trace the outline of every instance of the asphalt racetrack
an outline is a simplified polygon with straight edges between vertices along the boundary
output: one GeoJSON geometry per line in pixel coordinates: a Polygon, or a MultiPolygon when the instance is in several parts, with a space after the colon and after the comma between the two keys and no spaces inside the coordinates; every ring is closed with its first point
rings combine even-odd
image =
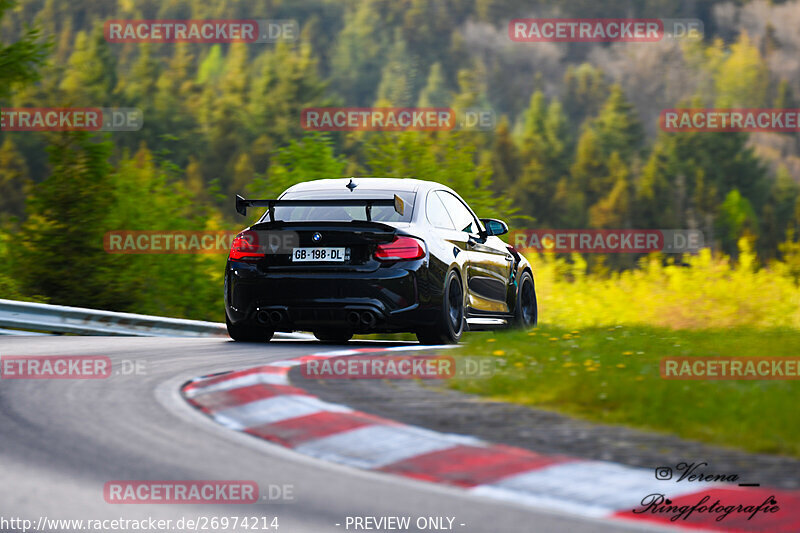
{"type": "MultiPolygon", "coordinates": [[[[412,525],[420,517],[452,517],[452,531],[485,533],[633,531],[659,530],[646,525],[602,522],[496,501],[488,501],[458,489],[350,468],[319,461],[218,425],[187,404],[178,392],[181,385],[193,377],[254,366],[281,359],[343,348],[311,341],[283,340],[261,345],[235,343],[226,339],[23,336],[0,338],[0,355],[105,355],[112,360],[112,376],[106,379],[0,379],[0,517],[30,520],[36,526],[40,520],[169,519],[174,521],[191,517],[277,517],[280,533],[320,533],[362,530],[346,524],[355,517],[411,517],[412,525]],[[105,483],[116,480],[252,480],[258,483],[264,502],[246,505],[108,504],[102,495],[105,483]]],[[[347,347],[392,346],[394,342],[350,342],[347,347]]],[[[19,521],[1,528],[5,531],[22,531],[19,521]]]]}

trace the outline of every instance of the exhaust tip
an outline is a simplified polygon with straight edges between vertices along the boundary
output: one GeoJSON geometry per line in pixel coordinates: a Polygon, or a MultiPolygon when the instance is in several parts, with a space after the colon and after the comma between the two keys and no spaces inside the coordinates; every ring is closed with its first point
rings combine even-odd
{"type": "Polygon", "coordinates": [[[355,311],[350,311],[347,315],[347,321],[349,325],[353,326],[357,326],[360,322],[360,318],[359,314],[355,311]]]}
{"type": "Polygon", "coordinates": [[[360,319],[362,324],[370,328],[374,326],[377,320],[374,314],[370,311],[364,311],[361,315],[360,319]]]}
{"type": "Polygon", "coordinates": [[[277,324],[283,321],[283,314],[279,311],[274,310],[269,313],[269,321],[274,324],[277,324]]]}
{"type": "Polygon", "coordinates": [[[268,324],[270,321],[270,313],[264,310],[262,310],[257,312],[256,317],[257,321],[262,324],[268,324]]]}

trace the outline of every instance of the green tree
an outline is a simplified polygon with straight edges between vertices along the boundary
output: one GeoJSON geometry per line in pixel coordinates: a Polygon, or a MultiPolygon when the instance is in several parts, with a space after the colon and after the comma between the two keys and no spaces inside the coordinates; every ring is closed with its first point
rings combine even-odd
{"type": "MultiPolygon", "coordinates": [[[[662,133],[658,136],[648,159],[644,166],[637,188],[637,220],[646,227],[685,227],[692,221],[705,227],[707,241],[712,243],[711,234],[716,231],[716,221],[720,205],[728,194],[734,189],[749,202],[756,213],[760,213],[767,199],[770,184],[763,165],[748,142],[748,134],[737,132],[685,132],[662,133]]],[[[700,107],[699,99],[695,99],[689,107],[700,107]]],[[[734,240],[729,250],[735,253],[737,248],[734,240]]]]}
{"type": "Polygon", "coordinates": [[[548,104],[542,92],[537,91],[532,94],[529,106],[523,116],[521,139],[521,168],[518,179],[514,182],[509,191],[523,215],[535,217],[540,224],[558,225],[564,216],[563,205],[554,200],[559,181],[567,174],[569,161],[568,148],[570,143],[566,118],[560,103],[555,99],[548,104]]]}
{"type": "Polygon", "coordinates": [[[254,197],[275,198],[290,186],[305,181],[343,177],[345,162],[341,157],[335,154],[333,143],[328,135],[316,132],[305,135],[300,141],[291,141],[286,147],[279,149],[266,177],[257,177],[250,183],[249,194],[254,197]]]}
{"type": "Polygon", "coordinates": [[[602,71],[588,63],[583,63],[578,66],[569,65],[566,70],[564,78],[564,95],[565,108],[568,113],[569,123],[573,125],[573,130],[576,131],[578,126],[586,119],[597,115],[609,95],[609,88],[602,71]]]}
{"type": "Polygon", "coordinates": [[[467,109],[491,109],[487,95],[487,84],[486,69],[482,62],[476,61],[472,68],[459,70],[457,78],[458,80],[458,93],[454,95],[451,106],[457,114],[467,109]]]}
{"type": "Polygon", "coordinates": [[[117,84],[116,69],[116,62],[103,35],[102,27],[98,26],[90,35],[83,31],[79,31],[76,35],[73,51],[68,60],[66,71],[60,85],[66,99],[71,105],[99,107],[113,104],[112,96],[117,84]]]}
{"type": "Polygon", "coordinates": [[[247,145],[250,139],[248,128],[242,126],[248,123],[249,74],[247,45],[243,43],[234,43],[230,48],[221,70],[213,83],[207,83],[202,95],[203,106],[206,110],[202,125],[206,133],[207,147],[202,159],[206,176],[210,179],[219,179],[223,190],[230,195],[234,192],[233,176],[238,155],[247,145]]]}
{"type": "Polygon", "coordinates": [[[597,116],[591,124],[597,135],[603,155],[608,158],[612,152],[617,152],[626,163],[630,163],[635,155],[639,152],[643,137],[643,132],[634,107],[626,98],[622,88],[619,84],[612,86],[610,95],[597,116]]]}
{"type": "Polygon", "coordinates": [[[436,62],[431,66],[425,87],[421,91],[417,105],[420,107],[447,107],[450,102],[450,92],[447,87],[440,63],[436,62]]]}
{"type": "Polygon", "coordinates": [[[16,247],[12,251],[16,274],[28,294],[42,294],[54,303],[108,309],[125,309],[131,302],[130,296],[123,291],[117,277],[120,261],[103,250],[103,238],[110,208],[108,201],[113,196],[108,159],[111,152],[111,142],[95,142],[87,132],[72,132],[53,136],[48,150],[52,174],[41,183],[34,187],[28,203],[28,217],[19,234],[16,247]]]}
{"type": "Polygon", "coordinates": [[[247,152],[242,152],[236,160],[233,169],[233,173],[230,190],[234,194],[238,193],[241,194],[255,177],[255,170],[251,159],[247,152]]]}
{"type": "Polygon", "coordinates": [[[592,228],[625,228],[630,227],[631,190],[630,173],[625,163],[617,152],[613,152],[608,162],[609,177],[613,185],[609,193],[589,208],[589,223],[592,228]]]}
{"type": "Polygon", "coordinates": [[[492,170],[490,164],[476,164],[477,148],[469,135],[462,132],[445,132],[433,133],[404,132],[395,134],[373,135],[367,140],[364,157],[369,174],[376,176],[402,176],[438,182],[449,186],[458,192],[481,217],[494,217],[506,218],[515,212],[508,196],[495,196],[492,191],[492,170]]]}
{"type": "Polygon", "coordinates": [[[501,193],[506,192],[509,188],[518,178],[520,171],[521,164],[519,152],[512,138],[509,125],[508,118],[504,115],[498,124],[491,150],[490,159],[494,177],[493,182],[494,191],[501,193]]]}
{"type": "Polygon", "coordinates": [[[199,106],[200,92],[193,76],[193,64],[194,58],[187,43],[177,43],[165,69],[162,70],[156,82],[156,90],[152,106],[151,115],[144,117],[148,124],[148,130],[152,130],[153,134],[147,138],[155,139],[153,146],[162,146],[170,141],[171,160],[181,167],[186,166],[193,154],[202,153],[204,138],[197,134],[196,108],[199,106]]]}
{"type": "Polygon", "coordinates": [[[738,255],[737,241],[742,237],[748,237],[752,239],[757,238],[758,220],[750,202],[740,194],[739,190],[733,189],[726,196],[720,207],[719,217],[717,221],[717,228],[723,251],[733,257],[738,255]]]}
{"type": "MultiPolygon", "coordinates": [[[[322,81],[318,72],[317,61],[310,46],[306,44],[293,47],[285,43],[279,43],[273,52],[267,53],[260,75],[254,81],[250,100],[248,121],[256,137],[263,137],[261,143],[274,146],[284,146],[292,139],[298,139],[304,134],[300,122],[300,116],[303,108],[325,105],[331,101],[324,96],[328,84],[322,81]]],[[[256,169],[260,171],[259,161],[255,161],[256,169]]]]}
{"type": "Polygon", "coordinates": [[[528,159],[541,156],[547,150],[545,144],[545,120],[547,103],[544,95],[542,91],[535,91],[531,97],[529,105],[523,115],[522,146],[522,151],[525,158],[528,159]]]}
{"type": "Polygon", "coordinates": [[[768,69],[761,56],[757,47],[751,40],[747,33],[743,31],[736,42],[730,46],[730,51],[720,63],[715,73],[714,80],[716,99],[716,106],[721,107],[760,107],[765,104],[769,79],[768,69]]]}
{"type": "Polygon", "coordinates": [[[800,196],[800,187],[792,178],[785,166],[780,166],[771,187],[768,198],[761,214],[761,225],[760,232],[761,238],[758,243],[760,255],[764,257],[774,257],[779,248],[780,243],[784,241],[788,233],[795,233],[798,228],[794,228],[795,207],[800,196]]]}
{"type": "Polygon", "coordinates": [[[671,140],[664,137],[655,145],[643,168],[636,195],[636,217],[642,227],[649,228],[671,228],[680,226],[679,218],[681,214],[674,213],[674,204],[671,200],[673,190],[672,186],[675,175],[680,172],[679,163],[676,159],[675,146],[671,140]]]}
{"type": "Polygon", "coordinates": [[[211,47],[199,66],[197,73],[197,84],[204,85],[213,82],[221,75],[224,69],[224,59],[221,46],[216,44],[211,47]]]}
{"type": "MultiPolygon", "coordinates": [[[[14,89],[28,84],[39,79],[40,75],[40,69],[45,63],[48,49],[48,45],[39,42],[40,31],[34,27],[26,27],[20,39],[13,43],[9,44],[0,43],[0,99],[4,99],[9,96],[14,89]]],[[[13,0],[0,0],[0,21],[2,21],[6,13],[16,6],[17,2],[13,0]]]]}
{"type": "MultiPolygon", "coordinates": [[[[126,254],[113,256],[119,263],[114,274],[116,283],[129,300],[124,309],[149,314],[221,321],[223,305],[220,290],[220,275],[224,268],[225,249],[215,254],[126,254]]],[[[146,230],[166,232],[216,230],[225,229],[220,224],[220,215],[197,203],[194,196],[184,185],[174,166],[164,161],[159,162],[143,144],[132,157],[124,157],[108,177],[112,189],[105,226],[108,230],[146,230]]]]}
{"type": "MultiPolygon", "coordinates": [[[[594,205],[600,198],[608,193],[613,185],[608,166],[608,159],[602,151],[601,140],[593,128],[587,126],[578,140],[574,162],[570,169],[570,180],[573,188],[582,191],[585,197],[586,207],[594,205]]],[[[580,221],[581,225],[586,223],[585,215],[580,221]]]]}
{"type": "Polygon", "coordinates": [[[786,79],[782,79],[778,86],[773,104],[773,108],[780,109],[793,109],[797,107],[797,103],[790,85],[786,79]]]}
{"type": "Polygon", "coordinates": [[[143,108],[146,114],[152,107],[152,103],[155,98],[158,89],[157,84],[160,74],[161,68],[159,59],[153,56],[152,49],[150,43],[143,43],[139,48],[139,55],[134,63],[131,71],[131,75],[126,78],[126,82],[122,90],[126,99],[131,103],[143,108]]]}
{"type": "Polygon", "coordinates": [[[25,203],[27,190],[31,184],[27,165],[24,159],[17,149],[10,136],[6,136],[0,148],[0,222],[9,217],[23,218],[25,211],[25,203]]]}
{"type": "MultiPolygon", "coordinates": [[[[39,29],[35,27],[26,27],[17,41],[9,44],[0,43],[0,100],[4,100],[11,95],[13,91],[25,87],[40,78],[40,68],[45,65],[49,44],[39,42],[39,29]]],[[[6,136],[0,148],[0,225],[5,226],[9,217],[23,215],[25,207],[25,194],[28,182],[28,170],[24,160],[10,137],[6,136]]],[[[18,276],[11,272],[9,266],[12,260],[12,253],[18,249],[15,236],[0,229],[0,262],[7,267],[0,272],[0,297],[12,299],[26,299],[18,276]]],[[[0,0],[0,26],[7,15],[18,4],[12,0],[0,0]]]]}
{"type": "Polygon", "coordinates": [[[349,105],[362,105],[375,101],[376,89],[380,79],[386,51],[389,45],[378,0],[366,0],[350,4],[344,16],[345,25],[339,35],[336,48],[332,60],[334,88],[344,97],[349,105]]]}
{"type": "Polygon", "coordinates": [[[382,69],[381,78],[378,88],[376,105],[384,105],[400,107],[407,107],[413,104],[418,84],[417,75],[417,61],[409,54],[406,42],[399,28],[395,32],[395,41],[389,52],[386,63],[382,69]]]}

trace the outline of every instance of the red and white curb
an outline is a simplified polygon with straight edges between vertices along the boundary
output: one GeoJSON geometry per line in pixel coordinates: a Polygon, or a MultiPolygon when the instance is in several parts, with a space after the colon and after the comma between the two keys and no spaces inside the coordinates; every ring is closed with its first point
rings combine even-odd
{"type": "Polygon", "coordinates": [[[656,479],[653,469],[636,468],[614,463],[535,453],[527,450],[488,442],[469,436],[442,433],[400,423],[354,410],[346,406],[323,401],[288,382],[288,370],[309,361],[368,353],[425,350],[431,347],[402,346],[383,349],[361,349],[334,351],[274,362],[263,366],[193,380],[183,387],[183,395],[193,405],[224,426],[292,449],[306,455],[344,465],[460,487],[480,496],[595,518],[644,521],[659,525],[698,530],[800,532],[800,492],[736,486],[722,483],[672,482],[656,479]],[[720,499],[722,505],[759,505],[771,495],[777,500],[780,510],[770,514],[760,512],[749,521],[747,513],[731,513],[721,521],[716,520],[721,514],[695,512],[685,519],[672,522],[673,513],[634,513],[633,509],[640,509],[643,498],[652,494],[663,494],[676,506],[693,506],[707,495],[706,506],[720,499]]]}

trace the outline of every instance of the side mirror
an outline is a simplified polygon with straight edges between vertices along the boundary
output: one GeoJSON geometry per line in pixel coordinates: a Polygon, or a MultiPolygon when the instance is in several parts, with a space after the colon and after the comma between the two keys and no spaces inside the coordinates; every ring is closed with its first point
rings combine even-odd
{"type": "Polygon", "coordinates": [[[487,236],[497,236],[502,235],[508,233],[509,229],[506,223],[500,220],[494,219],[481,219],[481,221],[485,227],[487,236]]]}

